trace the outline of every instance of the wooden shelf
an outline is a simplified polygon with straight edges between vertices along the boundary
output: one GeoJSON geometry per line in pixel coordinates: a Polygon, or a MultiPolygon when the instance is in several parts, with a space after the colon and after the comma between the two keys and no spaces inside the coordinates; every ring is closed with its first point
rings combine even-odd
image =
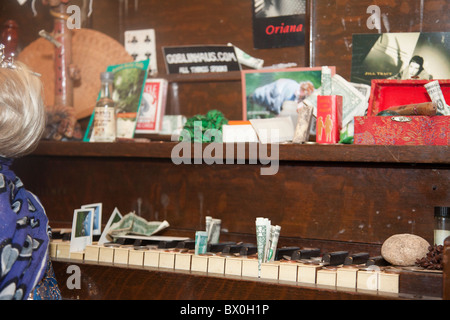
{"type": "MultiPolygon", "coordinates": [[[[450,165],[450,146],[389,146],[367,145],[344,145],[340,144],[334,145],[307,144],[303,145],[289,143],[278,145],[279,161],[312,161],[316,162],[381,163],[416,164],[429,164],[450,165]]],[[[114,143],[60,142],[42,141],[33,155],[42,156],[110,157],[164,158],[170,159],[173,148],[179,143],[175,142],[158,141],[144,142],[114,143]]],[[[223,148],[224,159],[227,155],[228,144],[214,144],[213,148],[223,148]]],[[[234,159],[242,159],[238,154],[238,144],[234,144],[234,159]]],[[[265,154],[274,159],[271,153],[273,148],[268,144],[265,154]]],[[[249,159],[249,144],[245,144],[245,159],[249,159]]],[[[201,148],[205,149],[208,144],[203,144],[201,148]]],[[[259,149],[263,145],[253,145],[259,149]]],[[[203,152],[204,157],[207,155],[203,152]]],[[[194,147],[192,146],[192,154],[194,147]]]]}
{"type": "Polygon", "coordinates": [[[211,82],[234,81],[241,81],[241,71],[230,71],[232,72],[212,73],[208,73],[186,74],[169,74],[164,76],[170,83],[175,82],[211,82]]]}

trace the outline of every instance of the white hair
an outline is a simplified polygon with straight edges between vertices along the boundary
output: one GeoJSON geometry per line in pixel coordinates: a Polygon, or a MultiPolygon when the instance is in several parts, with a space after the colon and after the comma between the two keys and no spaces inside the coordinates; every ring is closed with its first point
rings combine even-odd
{"type": "Polygon", "coordinates": [[[30,71],[26,65],[16,61],[16,68],[0,68],[0,155],[7,158],[16,158],[30,153],[36,148],[45,128],[45,110],[42,98],[42,84],[39,78],[30,71]]]}

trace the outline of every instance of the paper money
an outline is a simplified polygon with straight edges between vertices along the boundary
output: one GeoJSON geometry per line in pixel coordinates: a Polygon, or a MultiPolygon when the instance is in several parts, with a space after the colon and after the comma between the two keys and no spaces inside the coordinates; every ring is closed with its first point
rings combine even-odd
{"type": "Polygon", "coordinates": [[[329,67],[325,66],[323,68],[322,66],[321,81],[321,94],[324,95],[331,95],[332,93],[332,81],[331,70],[329,67]]]}
{"type": "Polygon", "coordinates": [[[205,219],[205,230],[208,234],[211,226],[212,217],[210,216],[206,216],[205,219]]]}
{"type": "Polygon", "coordinates": [[[206,231],[197,231],[195,235],[195,255],[204,254],[205,254],[207,250],[207,246],[208,234],[206,231]]]}
{"type": "Polygon", "coordinates": [[[219,243],[220,234],[221,226],[221,219],[216,219],[212,218],[211,221],[210,226],[208,230],[208,244],[215,244],[219,243]]]}
{"type": "Polygon", "coordinates": [[[258,261],[258,276],[260,276],[261,268],[262,263],[267,262],[267,259],[269,247],[270,233],[271,222],[268,218],[257,217],[256,220],[256,233],[257,239],[258,261]]]}
{"type": "Polygon", "coordinates": [[[267,229],[266,223],[264,218],[257,218],[256,221],[256,233],[257,241],[258,263],[258,276],[260,276],[261,268],[261,266],[263,262],[264,254],[266,239],[266,227],[267,229]]]}
{"type": "MultiPolygon", "coordinates": [[[[332,91],[331,95],[339,95],[343,96],[343,104],[342,127],[344,127],[353,120],[354,116],[364,116],[366,110],[368,106],[368,99],[357,89],[349,82],[340,76],[336,74],[332,78],[332,91]]],[[[304,99],[302,103],[313,107],[313,113],[316,118],[317,116],[317,96],[321,94],[322,90],[321,88],[317,88],[311,95],[304,99]]]]}
{"type": "Polygon", "coordinates": [[[428,83],[424,85],[433,103],[435,103],[437,107],[437,112],[443,115],[450,115],[450,107],[446,102],[439,83],[437,80],[428,83]]]}
{"type": "Polygon", "coordinates": [[[126,235],[136,235],[149,236],[155,234],[160,231],[168,227],[169,227],[169,223],[165,220],[161,222],[159,221],[151,221],[149,222],[143,218],[138,216],[133,212],[131,212],[123,217],[121,220],[113,224],[109,230],[108,235],[113,238],[114,238],[126,235]]]}
{"type": "Polygon", "coordinates": [[[268,256],[267,261],[270,262],[275,260],[275,256],[276,250],[278,244],[278,240],[280,235],[281,227],[277,225],[275,226],[271,226],[270,247],[268,256]]]}

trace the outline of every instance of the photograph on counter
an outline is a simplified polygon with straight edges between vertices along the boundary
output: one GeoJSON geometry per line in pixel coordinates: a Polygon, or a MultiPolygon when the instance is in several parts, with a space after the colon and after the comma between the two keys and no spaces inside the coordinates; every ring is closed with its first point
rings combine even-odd
{"type": "Polygon", "coordinates": [[[360,34],[353,34],[353,50],[352,61],[351,82],[360,83],[371,85],[371,79],[423,80],[442,79],[446,79],[450,78],[450,57],[448,53],[450,49],[450,32],[442,32],[428,33],[413,32],[409,33],[360,34]]]}
{"type": "Polygon", "coordinates": [[[70,247],[70,252],[79,252],[84,250],[86,246],[92,244],[93,225],[94,208],[83,208],[74,210],[70,247]]]}
{"type": "Polygon", "coordinates": [[[305,44],[306,12],[306,0],[253,0],[253,29],[254,47],[257,49],[285,47],[300,46],[305,44]]]}
{"type": "Polygon", "coordinates": [[[98,242],[99,245],[102,245],[107,242],[111,240],[112,239],[108,239],[107,235],[112,225],[120,221],[123,217],[117,207],[115,208],[114,208],[113,212],[109,218],[105,227],[98,242]]]}
{"type": "Polygon", "coordinates": [[[291,106],[290,102],[294,102],[294,112],[296,112],[296,106],[321,86],[322,70],[321,66],[311,68],[268,69],[260,70],[245,70],[241,72],[242,76],[243,108],[243,120],[272,118],[280,116],[287,112],[286,108],[291,106]]]}
{"type": "Polygon", "coordinates": [[[92,203],[94,204],[89,204],[81,206],[82,209],[94,209],[93,226],[93,235],[100,235],[101,233],[102,214],[102,210],[103,204],[101,203],[92,203]]]}

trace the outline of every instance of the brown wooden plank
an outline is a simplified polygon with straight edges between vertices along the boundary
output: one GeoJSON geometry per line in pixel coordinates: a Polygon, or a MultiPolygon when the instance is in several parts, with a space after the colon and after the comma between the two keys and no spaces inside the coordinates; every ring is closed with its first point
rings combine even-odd
{"type": "MultiPolygon", "coordinates": [[[[252,159],[261,160],[277,159],[283,161],[344,162],[358,162],[378,165],[379,163],[410,164],[419,164],[442,165],[447,168],[450,164],[450,146],[392,146],[370,145],[326,145],[314,144],[300,145],[291,143],[274,146],[267,145],[267,149],[259,145],[246,143],[242,153],[240,144],[233,144],[232,152],[227,150],[227,144],[214,144],[208,148],[221,150],[223,158],[248,159],[253,155],[252,159]],[[278,157],[275,156],[278,151],[278,157]]],[[[96,143],[42,141],[33,154],[41,156],[71,156],[126,157],[171,158],[173,150],[178,142],[159,141],[155,140],[150,142],[96,143]]],[[[204,151],[208,144],[202,144],[202,154],[205,158],[213,153],[204,151]]],[[[194,146],[192,146],[189,154],[194,157],[194,146]]]]}
{"type": "Polygon", "coordinates": [[[386,294],[380,294],[368,292],[361,293],[335,289],[337,288],[282,283],[275,281],[230,276],[210,275],[193,272],[180,272],[167,269],[151,268],[134,268],[82,263],[76,263],[72,261],[53,261],[54,270],[64,299],[97,300],[234,300],[285,300],[358,299],[402,299],[409,298],[409,295],[386,294]],[[73,273],[67,273],[67,268],[72,265],[80,266],[81,284],[81,289],[67,288],[67,280],[73,273]]]}
{"type": "Polygon", "coordinates": [[[228,276],[195,272],[173,270],[160,268],[115,266],[98,263],[87,262],[83,263],[67,260],[53,260],[53,267],[64,299],[99,300],[239,300],[318,300],[340,299],[345,300],[390,299],[440,299],[436,291],[432,291],[436,284],[441,284],[442,277],[438,278],[422,277],[417,274],[408,275],[409,288],[405,292],[401,291],[397,294],[382,292],[362,290],[354,290],[336,287],[271,280],[258,279],[238,276],[228,276]],[[73,288],[73,271],[68,272],[68,266],[79,266],[81,288],[73,288]]]}

